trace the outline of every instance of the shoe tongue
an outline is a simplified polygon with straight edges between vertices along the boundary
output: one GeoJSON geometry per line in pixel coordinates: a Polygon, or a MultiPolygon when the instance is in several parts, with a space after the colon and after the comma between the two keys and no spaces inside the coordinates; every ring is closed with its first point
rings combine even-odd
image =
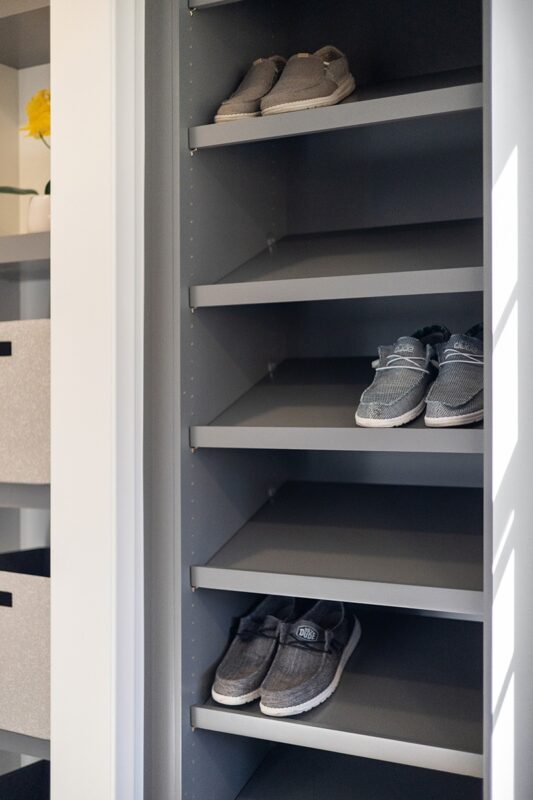
{"type": "Polygon", "coordinates": [[[472,337],[462,334],[453,334],[446,344],[446,349],[453,349],[459,352],[464,352],[478,355],[483,352],[483,345],[481,341],[472,337]]]}
{"type": "Polygon", "coordinates": [[[304,643],[313,643],[323,638],[323,631],[320,626],[313,622],[303,619],[301,619],[292,626],[291,632],[296,639],[304,643]]]}
{"type": "Polygon", "coordinates": [[[425,345],[419,340],[413,337],[407,336],[399,338],[393,346],[393,353],[397,355],[403,355],[406,357],[424,357],[426,350],[425,345]]]}

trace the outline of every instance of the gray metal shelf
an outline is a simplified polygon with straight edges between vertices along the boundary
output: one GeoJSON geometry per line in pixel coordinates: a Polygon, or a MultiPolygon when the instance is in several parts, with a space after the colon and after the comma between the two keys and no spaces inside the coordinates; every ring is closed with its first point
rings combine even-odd
{"type": "Polygon", "coordinates": [[[247,784],[239,794],[237,800],[272,800],[280,797],[280,787],[283,787],[283,800],[346,800],[356,797],[366,800],[459,800],[482,800],[482,782],[477,779],[389,764],[331,753],[288,746],[277,746],[271,750],[247,784]]]}
{"type": "Polygon", "coordinates": [[[233,4],[238,2],[242,2],[242,0],[190,0],[189,5],[189,9],[205,8],[217,6],[233,4]]]}
{"type": "Polygon", "coordinates": [[[0,5],[0,63],[13,68],[20,69],[48,63],[50,59],[50,0],[4,0],[0,5]]]}
{"type": "Polygon", "coordinates": [[[278,719],[262,715],[257,703],[237,708],[222,707],[211,700],[190,710],[193,727],[392,762],[474,777],[482,777],[482,628],[480,624],[391,614],[374,614],[362,619],[363,635],[334,695],[324,705],[297,717],[278,719]]]}
{"type": "Polygon", "coordinates": [[[310,359],[290,359],[281,363],[272,374],[260,381],[210,424],[194,426],[190,428],[190,443],[192,447],[305,450],[406,452],[467,453],[483,453],[483,428],[481,424],[460,428],[437,429],[425,428],[422,417],[406,426],[392,429],[362,428],[355,425],[354,415],[360,395],[373,379],[371,359],[354,358],[310,359]]]}
{"type": "Polygon", "coordinates": [[[481,619],[483,611],[482,491],[474,489],[303,483],[291,483],[285,485],[206,565],[191,567],[191,583],[193,587],[247,592],[270,593],[419,609],[456,614],[466,614],[481,619]]]}
{"type": "Polygon", "coordinates": [[[275,303],[428,294],[474,292],[483,290],[483,220],[458,221],[377,229],[294,236],[284,238],[235,270],[216,284],[193,286],[190,290],[190,306],[194,308],[264,303],[275,303]]]}
{"type": "Polygon", "coordinates": [[[40,739],[4,730],[0,730],[0,751],[23,754],[37,758],[50,759],[50,741],[45,739],[40,739]]]}
{"type": "Polygon", "coordinates": [[[465,69],[384,83],[358,89],[348,98],[337,106],[300,111],[217,124],[213,123],[192,127],[189,131],[189,148],[197,149],[249,142],[396,122],[403,120],[480,110],[483,105],[483,92],[479,69],[465,69]]]}
{"type": "Polygon", "coordinates": [[[50,274],[50,233],[34,233],[0,237],[0,280],[13,280],[37,278],[48,278],[50,274]]]}
{"type": "Polygon", "coordinates": [[[42,484],[14,484],[0,483],[0,508],[21,508],[46,509],[50,508],[50,485],[42,484]]]}

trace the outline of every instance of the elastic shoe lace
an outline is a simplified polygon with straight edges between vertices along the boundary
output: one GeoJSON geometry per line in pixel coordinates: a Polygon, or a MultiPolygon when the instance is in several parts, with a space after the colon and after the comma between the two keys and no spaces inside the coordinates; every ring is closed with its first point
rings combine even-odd
{"type": "Polygon", "coordinates": [[[470,353],[452,348],[446,348],[444,351],[444,358],[440,365],[441,368],[448,365],[461,363],[464,364],[471,364],[480,366],[484,366],[484,362],[483,355],[470,353]]]}
{"type": "Polygon", "coordinates": [[[429,370],[421,366],[417,362],[426,362],[426,358],[424,357],[407,356],[398,354],[391,354],[387,356],[387,362],[386,366],[378,367],[376,368],[376,372],[394,369],[405,369],[417,371],[427,374],[429,374],[429,370]]]}
{"type": "Polygon", "coordinates": [[[259,637],[271,639],[278,639],[278,627],[264,627],[262,628],[249,628],[239,632],[237,632],[237,636],[244,641],[249,641],[255,637],[259,637]]]}
{"type": "Polygon", "coordinates": [[[326,639],[321,639],[314,641],[316,642],[303,641],[297,638],[293,633],[289,633],[290,640],[284,642],[281,644],[287,646],[309,651],[321,653],[325,652],[333,655],[339,652],[343,648],[338,641],[334,639],[331,641],[329,646],[324,649],[323,645],[326,645],[326,639]]]}

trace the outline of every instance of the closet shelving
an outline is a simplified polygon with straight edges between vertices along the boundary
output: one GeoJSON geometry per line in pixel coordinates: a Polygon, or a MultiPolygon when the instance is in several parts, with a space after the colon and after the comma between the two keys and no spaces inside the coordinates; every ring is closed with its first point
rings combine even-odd
{"type": "Polygon", "coordinates": [[[22,234],[0,237],[0,280],[18,280],[35,278],[44,279],[50,279],[50,233],[43,233],[22,234]]]}
{"type": "MultiPolygon", "coordinates": [[[[161,109],[177,98],[172,130],[173,231],[162,215],[149,251],[150,335],[158,359],[160,341],[173,342],[170,363],[176,367],[172,430],[180,432],[181,447],[171,451],[168,442],[152,441],[157,458],[173,464],[179,501],[174,550],[178,560],[179,695],[181,795],[192,800],[297,800],[351,796],[342,790],[353,781],[369,789],[369,798],[383,800],[397,784],[400,797],[464,800],[481,797],[483,771],[483,425],[437,430],[424,427],[423,419],[399,429],[356,428],[354,416],[361,392],[371,382],[377,347],[428,324],[441,323],[460,333],[484,318],[482,6],[481,0],[340,2],[333,8],[319,0],[179,1],[170,37],[153,8],[152,77],[161,109]],[[210,701],[211,681],[237,618],[267,593],[339,600],[351,604],[362,619],[363,635],[336,693],[323,705],[297,718],[273,719],[262,715],[255,703],[235,710],[210,701]],[[256,57],[314,50],[331,43],[346,53],[359,86],[353,96],[337,106],[216,125],[212,115],[256,57]],[[162,43],[171,41],[174,76],[170,87],[160,57],[162,43]],[[163,280],[161,236],[173,255],[171,273],[163,280]],[[180,313],[177,324],[167,304],[172,286],[180,313]]],[[[150,160],[160,177],[169,174],[167,136],[150,124],[150,160]]],[[[159,372],[155,364],[149,391],[165,414],[157,392],[159,372]]],[[[167,562],[159,577],[157,564],[150,579],[160,588],[168,578],[167,562]]],[[[162,556],[154,536],[155,563],[162,556]]]]}
{"type": "Polygon", "coordinates": [[[18,69],[44,64],[50,62],[50,37],[49,32],[50,8],[50,0],[5,0],[0,6],[0,59],[2,64],[18,69]]]}
{"type": "Polygon", "coordinates": [[[374,126],[443,115],[475,112],[482,108],[482,87],[479,69],[453,71],[406,80],[399,80],[357,90],[348,98],[337,106],[290,113],[290,120],[284,120],[282,114],[241,121],[226,125],[212,123],[191,128],[189,132],[189,146],[193,149],[213,147],[361,127],[374,126]]]}
{"type": "Polygon", "coordinates": [[[362,616],[368,632],[347,667],[339,688],[329,702],[302,716],[283,720],[268,718],[261,714],[256,703],[237,709],[224,708],[212,701],[192,709],[191,722],[198,728],[329,750],[350,755],[361,756],[475,777],[482,776],[481,735],[482,700],[480,676],[481,629],[477,623],[398,616],[367,618],[362,616]],[[417,647],[421,637],[425,648],[417,647]]]}
{"type": "Polygon", "coordinates": [[[417,502],[419,490],[414,487],[303,483],[285,484],[206,564],[191,567],[191,582],[194,587],[234,591],[270,593],[381,605],[386,598],[386,605],[455,614],[466,614],[481,620],[483,612],[482,576],[483,562],[481,527],[482,493],[476,489],[426,488],[422,502],[417,502]]]}
{"type": "Polygon", "coordinates": [[[274,243],[216,283],[190,287],[190,304],[193,309],[222,306],[326,300],[456,293],[481,291],[483,284],[483,228],[481,219],[362,230],[288,236],[274,243]]]}
{"type": "Polygon", "coordinates": [[[192,447],[249,448],[267,448],[327,450],[457,453],[481,453],[483,448],[483,429],[481,424],[466,428],[432,429],[425,427],[423,417],[399,429],[365,429],[354,426],[354,409],[363,390],[372,380],[371,359],[343,358],[319,359],[308,358],[299,360],[290,359],[282,363],[208,425],[196,425],[191,427],[190,442],[192,447]]]}

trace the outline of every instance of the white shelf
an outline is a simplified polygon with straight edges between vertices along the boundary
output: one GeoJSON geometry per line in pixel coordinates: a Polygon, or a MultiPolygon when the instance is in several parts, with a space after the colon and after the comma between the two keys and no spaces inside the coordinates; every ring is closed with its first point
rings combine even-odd
{"type": "Polygon", "coordinates": [[[50,0],[4,0],[0,5],[0,63],[13,68],[20,69],[50,63],[50,0]]]}
{"type": "Polygon", "coordinates": [[[38,278],[45,279],[50,278],[50,233],[43,233],[23,234],[0,237],[0,280],[14,280],[38,278]]]}

